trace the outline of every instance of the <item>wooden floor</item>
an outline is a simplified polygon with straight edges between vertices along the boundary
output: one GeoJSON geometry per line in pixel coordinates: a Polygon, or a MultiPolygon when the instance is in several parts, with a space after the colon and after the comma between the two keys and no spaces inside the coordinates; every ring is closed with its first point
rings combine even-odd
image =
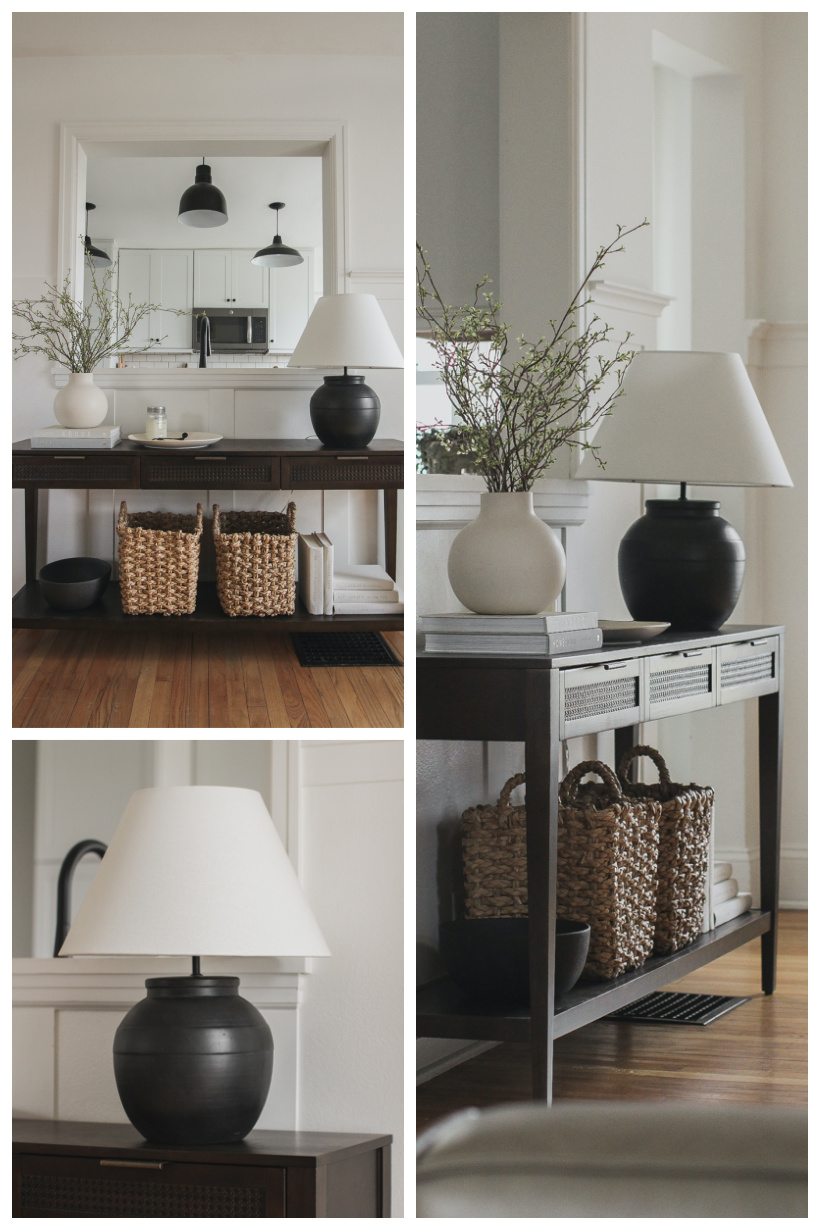
{"type": "MultiPolygon", "coordinates": [[[[750,1001],[706,1027],[661,1025],[600,1021],[558,1040],[555,1047],[554,1100],[704,1100],[804,1106],[807,1101],[807,913],[782,912],[779,938],[777,991],[771,997],[761,995],[759,939],[670,985],[669,989],[753,997],[750,1001]]],[[[419,1132],[454,1110],[530,1099],[530,1061],[528,1045],[503,1044],[417,1087],[417,1119],[419,1132]]]]}
{"type": "MultiPolygon", "coordinates": [[[[148,633],[43,631],[20,629],[13,632],[13,726],[17,728],[99,728],[103,727],[186,728],[360,728],[403,727],[403,669],[399,667],[301,668],[288,635],[164,631],[148,633]]],[[[389,631],[383,635],[403,661],[403,633],[389,631]]]]}

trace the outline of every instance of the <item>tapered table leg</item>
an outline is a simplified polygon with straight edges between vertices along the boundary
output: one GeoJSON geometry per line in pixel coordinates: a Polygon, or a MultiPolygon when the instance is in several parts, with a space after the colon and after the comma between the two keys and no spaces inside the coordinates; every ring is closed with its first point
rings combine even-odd
{"type": "Polygon", "coordinates": [[[528,882],[530,1001],[533,1099],[550,1102],[552,1098],[555,940],[559,754],[558,723],[558,670],[533,670],[527,672],[525,696],[525,752],[528,882]]]}
{"type": "Polygon", "coordinates": [[[384,489],[384,531],[386,570],[392,579],[396,580],[397,562],[397,548],[398,520],[397,515],[398,493],[397,488],[384,489]]]}
{"type": "Polygon", "coordinates": [[[765,994],[773,994],[776,983],[777,917],[779,898],[779,870],[783,721],[782,692],[783,642],[781,637],[780,678],[780,691],[758,697],[759,728],[759,834],[760,856],[760,909],[771,912],[771,929],[761,937],[762,987],[765,994]]]}
{"type": "Polygon", "coordinates": [[[29,486],[25,490],[25,542],[26,582],[37,580],[37,543],[38,521],[38,488],[29,486]]]}

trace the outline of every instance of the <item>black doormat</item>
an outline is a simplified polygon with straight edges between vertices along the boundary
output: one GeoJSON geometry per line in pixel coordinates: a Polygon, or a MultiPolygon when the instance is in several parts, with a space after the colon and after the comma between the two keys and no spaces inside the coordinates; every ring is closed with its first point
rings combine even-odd
{"type": "Polygon", "coordinates": [[[401,661],[378,633],[370,631],[354,632],[291,633],[291,639],[301,665],[307,667],[378,666],[401,666],[401,661]]]}
{"type": "Polygon", "coordinates": [[[732,997],[716,995],[689,993],[655,992],[640,999],[628,1006],[610,1014],[605,1019],[685,1025],[708,1025],[735,1008],[748,1001],[748,997],[732,997]]]}

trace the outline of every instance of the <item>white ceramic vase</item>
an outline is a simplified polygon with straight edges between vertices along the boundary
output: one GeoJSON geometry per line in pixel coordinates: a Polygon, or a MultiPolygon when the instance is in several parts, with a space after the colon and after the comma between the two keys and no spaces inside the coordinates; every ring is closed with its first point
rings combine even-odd
{"type": "Polygon", "coordinates": [[[455,595],[464,606],[476,613],[513,615],[538,613],[550,609],[562,590],[566,572],[566,557],[560,542],[550,527],[535,515],[532,492],[517,493],[482,493],[479,516],[458,534],[452,545],[448,560],[448,577],[455,595]]]}
{"type": "Polygon", "coordinates": [[[108,401],[105,392],[94,384],[92,373],[69,373],[67,385],[57,392],[54,402],[54,413],[58,423],[65,428],[92,428],[102,424],[108,412],[108,401]]]}

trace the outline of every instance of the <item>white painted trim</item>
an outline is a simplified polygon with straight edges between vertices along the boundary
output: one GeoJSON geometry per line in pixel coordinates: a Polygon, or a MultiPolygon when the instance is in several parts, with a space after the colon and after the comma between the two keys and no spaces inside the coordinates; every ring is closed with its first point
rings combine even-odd
{"type": "MultiPolygon", "coordinates": [[[[808,849],[806,845],[782,844],[780,851],[780,881],[779,904],[782,909],[808,909],[808,849]]],[[[714,857],[715,861],[729,861],[732,865],[732,874],[738,881],[740,891],[750,891],[753,895],[753,907],[759,906],[760,849],[757,845],[749,847],[727,848],[716,848],[714,857]]]]}
{"type": "Polygon", "coordinates": [[[349,271],[348,278],[353,281],[376,282],[381,282],[399,285],[403,285],[404,281],[404,275],[402,270],[374,270],[372,271],[349,271]]]}
{"type": "Polygon", "coordinates": [[[763,320],[748,320],[747,324],[748,348],[748,366],[765,368],[788,367],[805,368],[808,362],[808,322],[774,322],[763,320]]]}
{"type": "Polygon", "coordinates": [[[212,157],[236,153],[237,144],[246,146],[246,153],[264,157],[298,145],[300,152],[322,157],[323,239],[324,293],[344,292],[349,244],[349,222],[346,123],[332,120],[269,121],[204,121],[65,122],[60,127],[59,223],[57,240],[58,286],[70,273],[72,294],[78,299],[77,272],[81,267],[81,236],[84,214],[81,186],[85,184],[85,161],[90,152],[98,156],[121,154],[125,145],[134,156],[151,156],[161,144],[163,153],[187,154],[192,149],[198,158],[205,142],[212,157]]]}
{"type": "Polygon", "coordinates": [[[193,785],[194,744],[192,740],[180,739],[182,740],[154,740],[152,746],[153,758],[152,767],[153,785],[157,787],[193,785]]]}
{"type": "Polygon", "coordinates": [[[620,310],[657,318],[670,303],[674,302],[674,298],[641,288],[606,280],[594,280],[589,283],[590,296],[596,306],[620,310]]]}
{"type": "Polygon", "coordinates": [[[300,791],[301,779],[301,762],[299,741],[287,740],[269,742],[268,763],[268,802],[270,811],[279,835],[298,874],[299,864],[300,791]]]}
{"type": "MultiPolygon", "coordinates": [[[[481,477],[476,475],[416,475],[416,529],[423,530],[460,528],[475,519],[479,511],[481,494],[486,491],[486,485],[481,477]]],[[[586,519],[589,501],[589,490],[587,482],[571,479],[540,479],[533,488],[533,503],[537,515],[553,528],[583,525],[586,519]]]]}
{"type": "MultiPolygon", "coordinates": [[[[280,368],[186,368],[176,368],[145,365],[124,370],[115,368],[99,369],[94,374],[94,382],[100,388],[113,390],[162,388],[195,390],[226,389],[238,388],[313,391],[322,380],[317,371],[280,368]]],[[[63,368],[55,368],[52,378],[54,387],[59,388],[68,384],[68,372],[63,368]]]]}
{"type": "MultiPolygon", "coordinates": [[[[15,958],[12,963],[13,1007],[97,1008],[129,1006],[144,998],[144,984],[147,977],[188,975],[191,963],[183,958],[107,958],[15,958]]],[[[242,995],[260,1007],[293,1008],[298,1007],[300,992],[300,973],[304,972],[304,961],[300,959],[234,958],[202,957],[203,969],[207,974],[239,976],[242,995]]]]}

